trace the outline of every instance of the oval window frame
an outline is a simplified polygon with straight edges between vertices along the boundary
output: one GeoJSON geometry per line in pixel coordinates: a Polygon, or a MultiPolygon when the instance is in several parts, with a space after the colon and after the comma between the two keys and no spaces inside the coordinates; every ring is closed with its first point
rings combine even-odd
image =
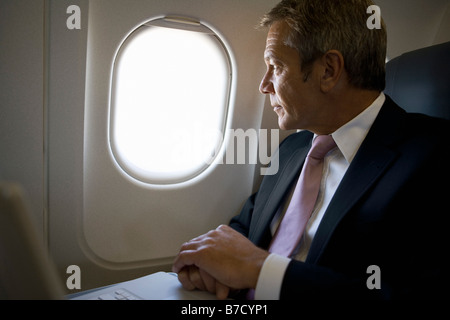
{"type": "Polygon", "coordinates": [[[232,92],[233,73],[232,52],[217,32],[205,24],[193,19],[184,17],[172,17],[170,16],[153,19],[141,24],[132,30],[119,45],[113,61],[113,66],[111,74],[111,88],[109,101],[108,138],[109,146],[112,157],[116,163],[127,176],[139,182],[151,185],[171,185],[186,182],[194,178],[199,176],[209,168],[214,161],[220,154],[219,150],[223,149],[226,128],[229,116],[232,92]],[[117,109],[115,105],[116,101],[117,85],[118,65],[122,54],[128,44],[137,34],[141,28],[149,28],[154,27],[176,29],[185,31],[196,32],[209,35],[216,43],[222,53],[227,76],[225,83],[224,94],[222,106],[219,112],[222,116],[217,120],[220,124],[216,130],[208,133],[213,135],[214,140],[216,141],[213,148],[209,150],[210,155],[206,157],[204,162],[188,172],[182,172],[177,171],[171,172],[148,171],[126,160],[124,156],[119,149],[115,140],[116,117],[117,109]]]}

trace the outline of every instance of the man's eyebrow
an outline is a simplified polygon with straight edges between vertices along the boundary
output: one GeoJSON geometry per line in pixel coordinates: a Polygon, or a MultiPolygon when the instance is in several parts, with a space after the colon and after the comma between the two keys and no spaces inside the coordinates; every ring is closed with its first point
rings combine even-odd
{"type": "Polygon", "coordinates": [[[264,59],[265,61],[269,61],[272,57],[273,55],[269,52],[266,51],[264,54],[264,59]]]}
{"type": "Polygon", "coordinates": [[[267,61],[272,61],[276,62],[281,63],[282,61],[279,57],[274,51],[269,49],[270,50],[266,50],[264,54],[264,61],[269,62],[267,61]]]}
{"type": "Polygon", "coordinates": [[[274,49],[270,48],[266,48],[266,50],[264,52],[264,59],[267,60],[272,59],[276,59],[276,52],[275,54],[274,49]]]}

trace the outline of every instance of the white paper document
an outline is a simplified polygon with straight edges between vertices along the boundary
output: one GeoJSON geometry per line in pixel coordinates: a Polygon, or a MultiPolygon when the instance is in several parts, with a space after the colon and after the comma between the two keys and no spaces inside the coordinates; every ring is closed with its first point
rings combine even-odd
{"type": "Polygon", "coordinates": [[[184,289],[178,280],[177,275],[173,273],[159,272],[129,281],[123,282],[109,286],[84,292],[69,296],[68,299],[73,300],[215,300],[216,296],[207,292],[199,291],[188,291],[184,289]]]}

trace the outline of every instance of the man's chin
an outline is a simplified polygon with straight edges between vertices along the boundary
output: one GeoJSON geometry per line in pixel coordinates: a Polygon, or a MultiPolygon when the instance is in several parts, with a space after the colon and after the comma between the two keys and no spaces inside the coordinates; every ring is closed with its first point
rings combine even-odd
{"type": "Polygon", "coordinates": [[[280,129],[283,130],[288,130],[292,129],[290,127],[286,125],[286,123],[279,119],[278,124],[280,129]]]}
{"type": "Polygon", "coordinates": [[[289,122],[287,118],[286,118],[284,114],[278,114],[278,124],[280,129],[283,130],[291,130],[292,128],[292,126],[289,122]]]}

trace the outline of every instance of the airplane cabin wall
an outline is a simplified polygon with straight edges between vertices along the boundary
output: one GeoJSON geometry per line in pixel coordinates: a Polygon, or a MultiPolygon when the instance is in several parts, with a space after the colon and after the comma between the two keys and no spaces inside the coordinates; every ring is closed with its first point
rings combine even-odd
{"type": "Polygon", "coordinates": [[[442,17],[441,21],[438,26],[435,38],[434,39],[433,44],[438,44],[450,41],[450,1],[447,1],[446,7],[442,11],[442,17]]]}
{"type": "Polygon", "coordinates": [[[381,14],[386,24],[388,32],[388,42],[387,55],[389,59],[393,59],[403,53],[445,42],[450,40],[450,31],[449,22],[450,14],[449,10],[450,0],[433,0],[429,1],[419,0],[400,0],[396,1],[388,0],[373,0],[381,8],[381,14]]]}
{"type": "MultiPolygon", "coordinates": [[[[163,1],[143,0],[128,1],[122,0],[0,0],[0,179],[20,181],[28,191],[33,214],[63,280],[67,278],[66,267],[74,264],[81,267],[82,290],[168,269],[180,243],[221,223],[226,223],[230,217],[238,212],[244,201],[257,187],[262,177],[259,173],[260,165],[229,165],[213,166],[203,175],[188,183],[167,187],[158,187],[136,183],[117,170],[107,146],[109,84],[113,59],[119,44],[132,29],[143,22],[158,16],[175,14],[199,19],[214,28],[227,44],[233,58],[234,78],[232,114],[228,121],[228,128],[277,129],[277,120],[268,100],[258,93],[258,85],[264,70],[263,56],[265,33],[254,28],[260,17],[279,0],[167,0],[163,1]],[[81,30],[69,30],[66,26],[67,8],[74,3],[81,8],[81,30]]],[[[411,50],[450,40],[450,9],[448,0],[433,0],[394,1],[377,0],[388,27],[388,57],[392,58],[411,50]]],[[[292,132],[281,132],[280,139],[292,132]]]]}
{"type": "Polygon", "coordinates": [[[44,160],[43,156],[44,142],[44,114],[43,110],[44,90],[44,47],[43,43],[44,33],[44,1],[12,0],[1,0],[0,5],[0,179],[17,181],[26,186],[30,209],[41,234],[44,235],[45,221],[44,208],[44,160]]]}
{"type": "Polygon", "coordinates": [[[263,54],[266,32],[254,29],[259,19],[277,1],[162,1],[164,2],[104,0],[78,2],[83,16],[81,30],[73,31],[64,27],[67,15],[54,13],[63,11],[73,2],[67,1],[51,1],[49,9],[49,144],[49,189],[50,251],[63,277],[67,266],[75,264],[81,267],[84,289],[124,280],[160,270],[169,270],[174,257],[182,243],[223,223],[227,223],[239,210],[245,200],[252,192],[256,165],[213,165],[198,177],[185,183],[166,186],[149,185],[134,181],[117,167],[108,148],[108,122],[110,91],[110,78],[115,54],[121,42],[135,27],[153,18],[166,15],[180,15],[195,18],[212,27],[228,46],[233,64],[233,94],[227,128],[260,128],[265,99],[257,90],[264,71],[263,54]]]}

